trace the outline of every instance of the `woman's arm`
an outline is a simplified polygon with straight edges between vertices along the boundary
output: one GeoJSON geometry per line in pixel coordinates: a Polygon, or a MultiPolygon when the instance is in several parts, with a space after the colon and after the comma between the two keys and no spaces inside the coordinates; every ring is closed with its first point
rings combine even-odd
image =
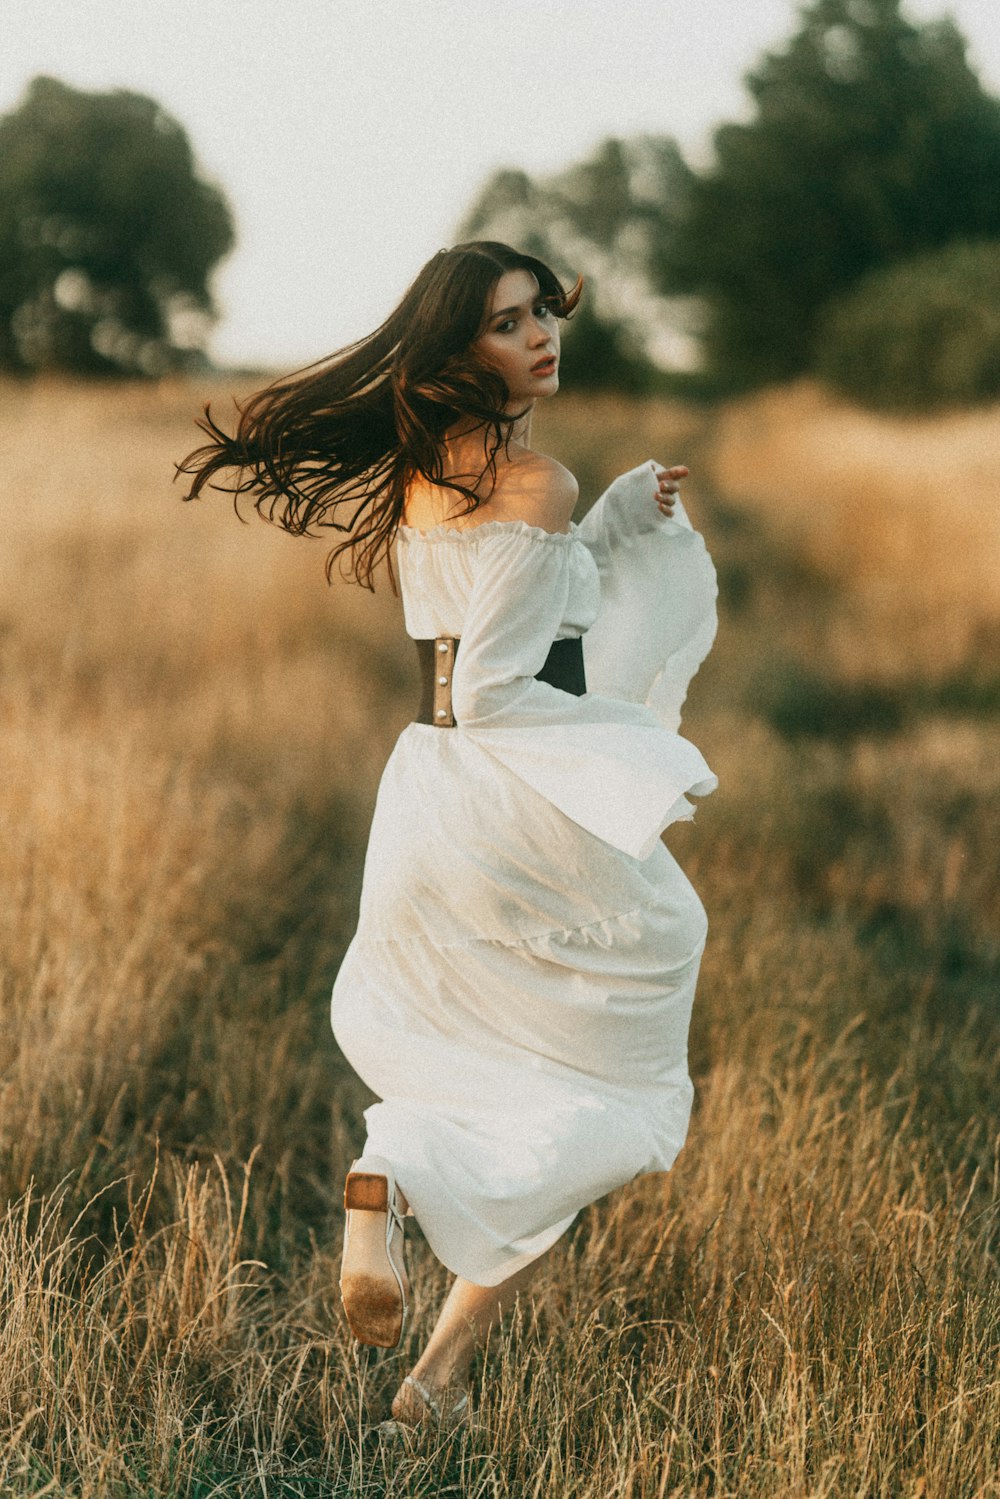
{"type": "MultiPolygon", "coordinates": [[[[475,576],[451,680],[456,734],[465,735],[586,830],[639,859],[649,857],[664,826],[693,812],[685,793],[706,794],[716,780],[695,747],[666,729],[654,712],[640,702],[592,690],[577,697],[536,678],[565,615],[578,539],[571,533],[549,532],[529,522],[533,529],[507,524],[482,527],[462,544],[475,548],[475,576]]],[[[628,670],[628,653],[615,659],[615,668],[628,670]]],[[[674,529],[678,523],[664,520],[662,530],[674,529]]],[[[639,554],[653,549],[641,538],[639,554]]]]}
{"type": "Polygon", "coordinates": [[[580,523],[577,534],[596,560],[601,580],[601,610],[585,637],[583,646],[588,689],[649,705],[666,726],[676,731],[687,685],[713,641],[716,623],[716,578],[703,539],[692,528],[681,503],[674,503],[680,475],[649,460],[615,479],[580,523]]]}

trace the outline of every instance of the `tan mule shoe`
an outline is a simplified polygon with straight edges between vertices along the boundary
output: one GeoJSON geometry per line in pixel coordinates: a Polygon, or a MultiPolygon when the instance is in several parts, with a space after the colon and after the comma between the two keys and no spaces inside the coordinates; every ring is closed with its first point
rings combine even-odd
{"type": "Polygon", "coordinates": [[[387,1348],[397,1346],[403,1335],[409,1310],[408,1281],[405,1264],[403,1215],[399,1208],[395,1180],[391,1165],[381,1157],[363,1156],[352,1163],[345,1182],[344,1201],[346,1217],[340,1281],[341,1298],[353,1336],[362,1344],[387,1348]]]}

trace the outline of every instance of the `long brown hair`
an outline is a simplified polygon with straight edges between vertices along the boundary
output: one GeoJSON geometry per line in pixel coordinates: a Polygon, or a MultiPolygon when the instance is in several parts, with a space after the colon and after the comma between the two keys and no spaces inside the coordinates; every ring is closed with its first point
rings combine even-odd
{"type": "Polygon", "coordinates": [[[538,259],[495,241],[471,241],[437,253],[421,270],[394,311],[372,334],[298,373],[275,382],[240,405],[236,434],[230,437],[214,422],[208,405],[197,424],[211,439],[177,464],[177,472],[193,476],[186,500],[195,499],[206,485],[232,493],[238,515],[240,494],[255,493],[254,508],[267,520],[295,534],[315,534],[323,526],[347,533],[326,558],[328,580],[337,557],[349,553],[347,576],[373,590],[373,572],[384,555],[395,592],[390,546],[404,513],[406,486],[415,475],[467,497],[467,514],[485,498],[475,489],[489,469],[495,483],[497,452],[508,444],[517,415],[504,414],[511,393],[501,375],[472,354],[470,347],[486,326],[493,289],[504,272],[523,268],[538,279],[540,297],[558,318],[569,317],[580,298],[582,277],[567,294],[551,269],[538,259]],[[459,481],[472,475],[444,477],[441,444],[446,430],[463,417],[483,427],[485,462],[472,487],[459,481]],[[228,483],[215,482],[224,470],[237,470],[228,483]]]}

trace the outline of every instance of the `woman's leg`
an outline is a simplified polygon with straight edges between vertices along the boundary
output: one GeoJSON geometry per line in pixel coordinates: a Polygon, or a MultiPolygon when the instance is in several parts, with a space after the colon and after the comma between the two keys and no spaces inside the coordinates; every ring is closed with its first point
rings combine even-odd
{"type": "MultiPolygon", "coordinates": [[[[449,1385],[464,1386],[477,1348],[484,1342],[487,1334],[513,1305],[518,1293],[529,1284],[543,1256],[538,1258],[496,1286],[484,1287],[457,1276],[449,1291],[427,1345],[411,1372],[414,1377],[433,1392],[449,1385]]],[[[392,1406],[393,1415],[402,1420],[419,1420],[426,1414],[418,1394],[405,1384],[397,1394],[392,1406]]]]}

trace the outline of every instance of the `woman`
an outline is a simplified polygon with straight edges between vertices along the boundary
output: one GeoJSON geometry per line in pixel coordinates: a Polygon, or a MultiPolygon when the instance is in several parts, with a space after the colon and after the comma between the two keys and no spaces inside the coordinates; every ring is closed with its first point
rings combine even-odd
{"type": "Polygon", "coordinates": [[[530,446],[533,405],[558,391],[559,323],[578,303],[581,281],[568,294],[543,262],[495,242],[471,242],[437,253],[383,326],[318,369],[262,391],[244,407],[234,440],[205,416],[210,443],[185,460],[193,497],[225,467],[240,468],[234,492],[255,491],[258,510],[295,532],[331,523],[347,533],[329,558],[347,558],[355,578],[371,587],[373,568],[394,543],[407,631],[418,641],[425,688],[420,717],[403,730],[382,776],[366,860],[359,923],[332,990],[331,1025],[343,1053],[381,1101],[366,1109],[367,1144],[347,1175],[341,1294],[358,1341],[396,1347],[409,1309],[402,1220],[412,1213],[435,1254],[456,1276],[428,1344],[392,1402],[397,1422],[461,1416],[473,1354],[582,1207],[642,1173],[669,1170],[685,1138],[692,1098],[686,1055],[688,1021],[705,934],[704,910],[659,835],[717,783],[697,749],[676,733],[687,684],[715,636],[715,575],[703,544],[674,503],[685,469],[643,464],[615,481],[578,526],[571,523],[578,487],[569,471],[530,446]]]}

